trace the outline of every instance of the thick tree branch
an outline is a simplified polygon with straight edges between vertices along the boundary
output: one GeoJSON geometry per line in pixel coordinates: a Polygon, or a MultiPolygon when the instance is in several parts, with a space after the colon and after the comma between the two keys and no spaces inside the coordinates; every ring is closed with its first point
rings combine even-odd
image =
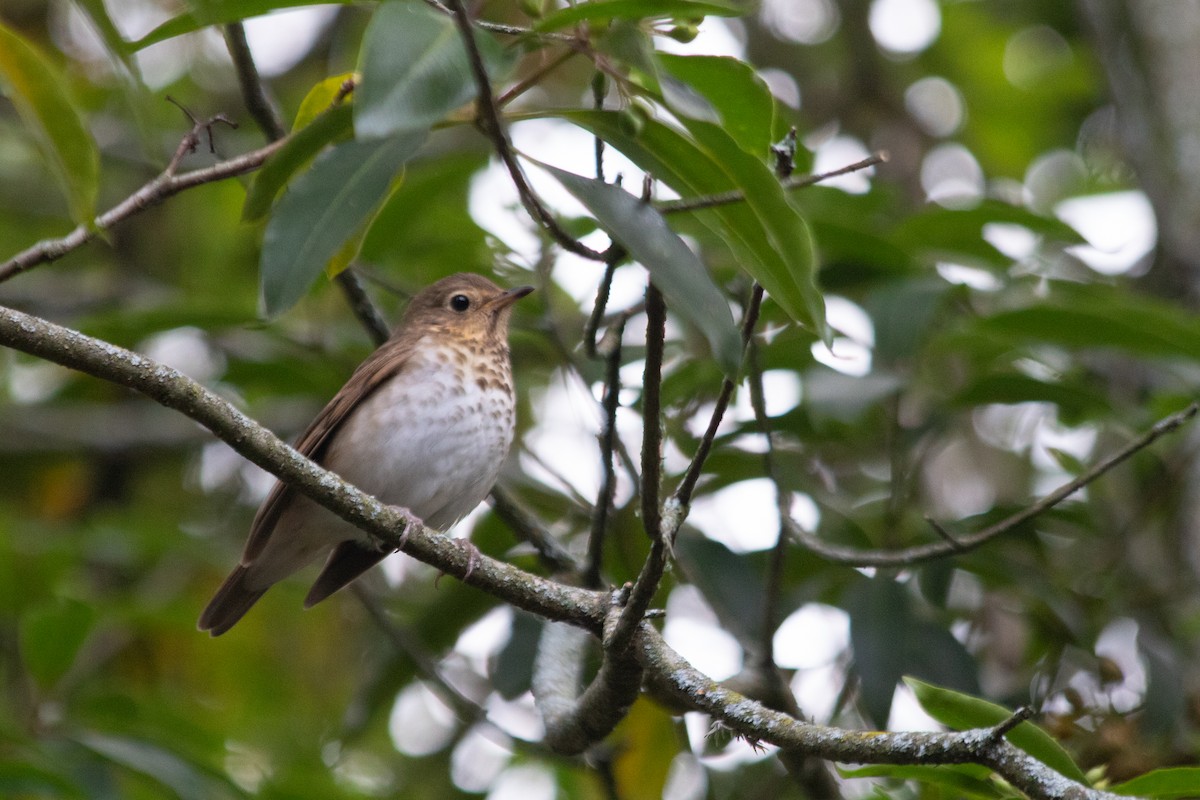
{"type": "MultiPolygon", "coordinates": [[[[567,586],[544,579],[480,554],[469,555],[450,538],[426,530],[413,531],[405,543],[400,541],[409,516],[404,510],[384,505],[307,459],[212,392],[178,372],[135,353],[18,311],[0,307],[0,344],[135,390],[205,426],[239,453],[388,546],[400,546],[408,554],[513,605],[553,621],[564,621],[602,636],[611,608],[610,595],[567,586]]],[[[958,733],[906,733],[856,732],[805,724],[723,687],[702,674],[666,645],[659,634],[644,622],[637,626],[631,649],[656,688],[694,708],[709,713],[746,737],[846,763],[980,763],[988,766],[1031,797],[1048,800],[1114,797],[1073,783],[994,736],[991,729],[958,733]]]]}
{"type": "Polygon", "coordinates": [[[864,550],[828,544],[785,517],[790,532],[801,544],[824,559],[837,563],[860,567],[904,567],[972,550],[1013,529],[1056,506],[1078,490],[1093,482],[1118,465],[1164,436],[1175,431],[1195,417],[1200,410],[1200,403],[1193,403],[1184,409],[1161,420],[1147,432],[1094,466],[1083,474],[1068,482],[1035,503],[986,528],[971,534],[951,536],[941,524],[930,521],[941,541],[895,550],[864,550]]]}
{"type": "Polygon", "coordinates": [[[480,554],[470,555],[448,537],[424,530],[412,532],[402,544],[401,538],[408,515],[403,510],[387,506],[304,457],[214,393],[180,373],[140,355],[30,315],[0,306],[0,344],[135,390],[205,426],[243,456],[390,547],[394,547],[450,575],[475,585],[518,607],[550,619],[567,621],[601,634],[607,606],[607,595],[566,586],[531,574],[480,554]]]}
{"type": "MultiPolygon", "coordinates": [[[[630,653],[614,656],[606,655],[596,675],[585,691],[580,692],[588,639],[585,631],[560,623],[550,623],[545,626],[538,648],[533,674],[532,691],[546,730],[545,742],[553,751],[564,754],[577,754],[603,739],[624,717],[640,692],[642,668],[630,653]]],[[[609,616],[610,621],[616,621],[619,610],[615,606],[609,616]]]]}
{"type": "Polygon", "coordinates": [[[660,634],[644,623],[634,644],[652,687],[689,707],[701,709],[747,739],[768,742],[833,761],[856,764],[957,764],[974,763],[986,765],[1029,797],[1041,800],[1106,800],[1120,796],[1092,789],[1067,779],[1004,740],[995,738],[993,728],[948,733],[855,731],[804,723],[786,714],[766,708],[700,673],[665,643],[660,634]]]}

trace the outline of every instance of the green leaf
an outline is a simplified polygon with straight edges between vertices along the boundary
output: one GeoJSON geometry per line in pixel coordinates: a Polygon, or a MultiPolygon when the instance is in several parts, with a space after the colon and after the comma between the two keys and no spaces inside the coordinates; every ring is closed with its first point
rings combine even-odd
{"type": "Polygon", "coordinates": [[[686,0],[609,0],[605,2],[590,2],[562,9],[544,18],[534,26],[534,30],[542,33],[559,30],[584,22],[600,22],[615,19],[643,20],[680,18],[687,19],[709,16],[739,16],[744,12],[735,5],[709,2],[690,2],[686,0]]]}
{"type": "Polygon", "coordinates": [[[1055,218],[1040,215],[1028,209],[995,200],[986,200],[971,209],[935,208],[907,219],[892,232],[891,240],[900,247],[939,256],[959,257],[988,266],[1007,268],[1013,261],[982,237],[984,226],[991,223],[1015,224],[1058,242],[1068,244],[1086,244],[1082,236],[1067,224],[1055,218]]]}
{"type": "Polygon", "coordinates": [[[1044,381],[1018,373],[982,375],[962,389],[952,400],[956,405],[971,406],[991,403],[1010,404],[1029,402],[1052,402],[1069,415],[1076,416],[1091,413],[1102,413],[1110,408],[1102,394],[1089,390],[1085,387],[1044,381]]]}
{"type": "Polygon", "coordinates": [[[908,661],[904,644],[913,622],[910,600],[904,586],[889,578],[876,578],[857,582],[847,592],[844,607],[850,617],[850,635],[855,671],[859,675],[862,704],[869,718],[879,727],[886,726],[896,688],[906,669],[908,661]]]}
{"type": "Polygon", "coordinates": [[[1200,350],[1200,326],[1191,312],[1166,302],[1145,297],[1125,288],[1059,283],[1053,284],[1048,299],[1035,305],[998,313],[981,321],[969,335],[1001,335],[1020,341],[1048,342],[1074,348],[1111,348],[1149,356],[1177,357],[1192,360],[1200,350]]]}
{"type": "Polygon", "coordinates": [[[1107,789],[1114,794],[1170,798],[1181,797],[1200,797],[1200,767],[1176,767],[1155,770],[1107,789]]]}
{"type": "Polygon", "coordinates": [[[189,762],[179,755],[148,741],[88,731],[75,738],[79,744],[106,759],[147,776],[166,787],[182,800],[210,800],[223,797],[244,796],[242,792],[236,792],[231,784],[214,776],[203,766],[189,762]]]}
{"type": "MultiPolygon", "coordinates": [[[[940,688],[913,678],[905,678],[905,682],[913,691],[922,708],[936,720],[955,730],[995,727],[1012,717],[1012,712],[1001,706],[982,699],[948,689],[940,688]]],[[[1030,722],[1023,722],[1006,734],[1006,740],[1066,777],[1089,786],[1085,775],[1059,743],[1043,730],[1030,722]]]]}
{"type": "Polygon", "coordinates": [[[67,600],[37,607],[25,614],[20,621],[20,638],[21,652],[27,669],[44,691],[52,689],[72,665],[94,622],[95,614],[90,606],[74,600],[67,600]]]}
{"type": "Polygon", "coordinates": [[[319,158],[310,171],[295,181],[290,190],[281,200],[266,229],[261,260],[262,301],[266,315],[276,315],[295,304],[348,239],[359,231],[386,197],[394,179],[401,167],[417,150],[425,139],[424,131],[368,142],[344,142],[319,158]]]}
{"type": "MultiPolygon", "coordinates": [[[[657,121],[647,120],[639,133],[629,133],[617,112],[595,111],[567,111],[558,115],[598,135],[656,178],[660,179],[685,198],[740,189],[754,200],[691,212],[726,243],[740,266],[759,282],[790,317],[815,332],[825,333],[823,300],[815,284],[815,253],[804,221],[788,202],[778,182],[764,164],[745,153],[715,126],[707,125],[704,145],[657,121]]],[[[692,122],[698,128],[705,123],[692,122]]]]}
{"type": "MultiPolygon", "coordinates": [[[[199,30],[208,26],[226,24],[267,14],[272,11],[313,5],[312,0],[205,0],[200,11],[183,13],[164,22],[139,39],[129,45],[129,49],[135,52],[162,41],[199,30]]],[[[349,4],[354,0],[325,0],[333,4],[349,4]]]]}
{"type": "MultiPolygon", "coordinates": [[[[360,139],[384,137],[396,133],[427,129],[476,96],[477,88],[462,40],[454,20],[419,3],[383,3],[375,13],[365,33],[360,60],[361,84],[356,91],[355,132],[360,139]]],[[[493,75],[504,70],[509,60],[499,43],[477,29],[475,36],[489,73],[493,75]]]]}
{"type": "Polygon", "coordinates": [[[356,80],[355,73],[349,72],[324,78],[311,88],[302,101],[292,125],[292,132],[299,131],[336,106],[341,106],[354,95],[345,93],[344,88],[348,81],[356,80]]]}
{"type": "Polygon", "coordinates": [[[745,151],[763,157],[768,153],[774,137],[775,101],[767,86],[750,65],[736,58],[712,56],[682,56],[657,53],[656,58],[661,67],[670,75],[691,87],[704,97],[718,113],[723,127],[733,140],[745,151]]]}
{"type": "Polygon", "coordinates": [[[287,141],[266,163],[255,175],[248,190],[242,212],[242,221],[256,221],[266,216],[280,190],[327,145],[349,138],[352,134],[352,108],[348,103],[331,108],[314,119],[309,125],[292,134],[287,141]]]}
{"type": "Polygon", "coordinates": [[[736,374],[741,356],[741,340],[727,302],[715,285],[701,261],[653,208],[617,186],[542,165],[596,217],[600,225],[629,252],[632,257],[648,269],[654,282],[662,291],[670,308],[692,323],[705,334],[716,358],[728,376],[736,374]]]}
{"type": "Polygon", "coordinates": [[[767,594],[762,572],[755,568],[750,557],[733,552],[722,543],[712,540],[685,526],[680,532],[675,544],[675,556],[688,581],[699,589],[722,623],[744,645],[756,647],[761,645],[763,634],[762,598],[767,594]]]}
{"type": "Polygon", "coordinates": [[[949,789],[953,797],[966,796],[995,800],[1012,796],[999,788],[990,778],[991,772],[988,768],[975,765],[912,766],[908,765],[874,765],[855,769],[838,769],[839,774],[844,778],[890,778],[896,780],[912,780],[949,789]]]}
{"type": "Polygon", "coordinates": [[[52,64],[15,32],[0,23],[0,85],[13,103],[26,126],[33,132],[39,147],[66,196],[72,219],[78,224],[89,224],[95,216],[95,205],[99,182],[99,159],[95,144],[52,64]]]}

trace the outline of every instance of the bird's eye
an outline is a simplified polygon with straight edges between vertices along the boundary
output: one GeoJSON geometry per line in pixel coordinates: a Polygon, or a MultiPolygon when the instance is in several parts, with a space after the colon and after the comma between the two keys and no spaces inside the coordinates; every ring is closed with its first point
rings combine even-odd
{"type": "Polygon", "coordinates": [[[470,306],[470,300],[466,295],[458,294],[451,298],[450,303],[450,307],[457,312],[465,312],[470,306]]]}

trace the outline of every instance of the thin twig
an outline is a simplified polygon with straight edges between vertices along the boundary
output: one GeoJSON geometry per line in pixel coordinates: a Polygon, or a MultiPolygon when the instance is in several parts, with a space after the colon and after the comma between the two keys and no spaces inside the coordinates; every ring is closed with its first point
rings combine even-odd
{"type": "MultiPolygon", "coordinates": [[[[699,443],[688,469],[673,496],[681,508],[685,509],[689,507],[698,481],[702,474],[706,460],[710,453],[719,427],[726,411],[736,385],[735,380],[727,376],[723,382],[707,428],[699,443]]],[[[744,353],[748,347],[758,320],[764,293],[762,286],[755,282],[743,318],[741,333],[744,353]]]]}
{"type": "MultiPolygon", "coordinates": [[[[589,358],[597,358],[597,339],[598,331],[605,314],[610,295],[612,282],[620,257],[611,257],[606,260],[605,271],[597,290],[597,296],[586,324],[583,337],[584,349],[589,358]]],[[[621,255],[614,252],[612,256],[621,255]]]]}
{"type": "Polygon", "coordinates": [[[646,303],[646,352],[643,383],[643,440],[641,464],[641,503],[643,526],[651,544],[650,550],[617,622],[611,629],[606,625],[604,645],[606,653],[623,654],[642,623],[646,611],[659,587],[667,561],[667,543],[664,537],[660,501],[663,440],[661,394],[665,339],[666,308],[664,298],[653,282],[647,284],[646,303]]]}
{"type": "Polygon", "coordinates": [[[498,156],[508,171],[521,199],[522,204],[533,219],[545,228],[559,245],[571,252],[591,260],[604,261],[605,254],[587,247],[564,230],[534,191],[515,156],[496,105],[488,75],[472,31],[472,22],[463,5],[462,0],[448,0],[447,6],[452,12],[461,34],[478,90],[477,102],[480,128],[491,141],[498,156]]]}
{"type": "Polygon", "coordinates": [[[286,129],[274,105],[270,99],[256,67],[247,40],[242,22],[235,22],[225,25],[224,30],[227,47],[233,62],[243,100],[252,118],[269,141],[279,140],[286,135],[286,129]]]}
{"type": "Polygon", "coordinates": [[[615,453],[617,440],[616,421],[620,393],[621,341],[625,325],[625,319],[621,319],[608,330],[599,350],[604,353],[606,368],[602,406],[604,414],[599,444],[603,475],[594,510],[588,539],[585,571],[583,577],[585,587],[600,588],[603,557],[603,545],[616,486],[615,453]]]}
{"type": "Polygon", "coordinates": [[[57,260],[88,243],[103,232],[130,217],[182,191],[201,185],[244,174],[257,169],[282,146],[283,139],[256,150],[203,168],[175,175],[178,164],[197,140],[197,131],[192,131],[184,138],[167,168],[155,178],[89,224],[81,224],[65,236],[56,239],[44,240],[10,258],[0,265],[0,283],[39,265],[57,260]]]}
{"type": "Polygon", "coordinates": [[[428,677],[430,687],[448,707],[453,710],[460,722],[468,724],[486,718],[486,710],[474,700],[464,694],[443,677],[437,663],[408,632],[403,629],[389,617],[376,596],[366,589],[361,582],[356,581],[349,587],[371,620],[395,650],[411,660],[420,673],[428,677]]]}
{"type": "Polygon", "coordinates": [[[1164,418],[1145,433],[1080,476],[1064,484],[1037,502],[976,533],[954,537],[951,541],[942,541],[895,550],[862,550],[825,543],[790,520],[785,518],[789,531],[801,544],[826,560],[859,567],[903,567],[925,562],[974,549],[1051,509],[1073,494],[1160,438],[1178,429],[1195,417],[1200,410],[1200,403],[1193,403],[1181,411],[1164,418]]]}
{"type": "Polygon", "coordinates": [[[775,459],[774,437],[766,411],[762,373],[754,340],[750,339],[747,349],[748,380],[753,411],[760,434],[765,438],[766,446],[762,455],[765,474],[774,487],[780,523],[776,542],[772,549],[768,569],[763,610],[762,639],[759,643],[759,657],[763,665],[774,666],[773,645],[773,633],[779,621],[779,601],[782,590],[783,571],[790,539],[783,521],[790,513],[788,494],[781,483],[775,459]]]}
{"type": "Polygon", "coordinates": [[[527,542],[533,546],[542,562],[552,570],[575,572],[579,570],[579,565],[574,557],[560,544],[531,512],[521,504],[519,500],[498,483],[491,491],[490,500],[492,508],[498,517],[509,526],[520,539],[527,542]]]}
{"type": "Polygon", "coordinates": [[[343,292],[353,313],[376,346],[383,344],[391,336],[388,323],[366,292],[353,268],[347,268],[339,272],[335,280],[343,292]]]}
{"type": "MultiPolygon", "coordinates": [[[[654,206],[660,213],[667,214],[700,210],[742,202],[746,197],[742,190],[731,191],[696,197],[656,202],[654,206]]],[[[806,187],[838,176],[865,169],[886,162],[888,158],[886,153],[880,152],[858,162],[821,174],[798,176],[781,181],[781,186],[786,190],[793,190],[806,187]]]]}
{"type": "Polygon", "coordinates": [[[504,108],[542,80],[551,72],[578,53],[574,50],[567,50],[543,65],[503,92],[495,101],[497,108],[504,108]]]}
{"type": "Polygon", "coordinates": [[[1018,726],[1031,718],[1034,714],[1034,709],[1030,706],[1023,706],[1018,709],[1003,722],[992,728],[989,735],[992,741],[998,741],[1004,738],[1007,734],[1018,726]]]}

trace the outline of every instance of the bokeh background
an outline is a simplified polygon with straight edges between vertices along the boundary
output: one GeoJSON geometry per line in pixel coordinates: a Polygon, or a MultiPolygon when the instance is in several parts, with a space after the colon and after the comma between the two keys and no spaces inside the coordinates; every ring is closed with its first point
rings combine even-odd
{"type": "MultiPolygon", "coordinates": [[[[1186,0],[763,0],[735,19],[706,18],[693,40],[684,20],[658,26],[657,46],[675,53],[728,55],[754,64],[801,141],[798,171],[827,171],[887,150],[888,163],[795,194],[816,241],[833,349],[766,302],[758,353],[777,476],[798,523],[831,543],[879,549],[935,540],[925,515],[965,534],[1027,505],[1194,399],[1199,379],[1200,79],[1200,4],[1186,0]]],[[[706,720],[640,702],[604,751],[584,763],[549,757],[526,689],[539,622],[396,556],[354,592],[302,613],[303,581],[281,584],[230,634],[215,641],[194,631],[195,617],[236,557],[251,518],[272,480],[188,420],[129,392],[8,351],[0,359],[0,793],[12,797],[642,797],[800,796],[769,752],[709,735],[706,720]]],[[[898,677],[910,674],[1014,706],[1032,702],[1079,761],[1117,781],[1163,765],[1195,763],[1200,718],[1196,433],[1185,429],[1035,520],[976,552],[906,570],[856,570],[789,548],[774,655],[805,715],[852,726],[931,727],[898,677]]],[[[260,225],[241,222],[246,179],[200,186],[139,214],[88,246],[0,285],[0,301],[165,361],[218,391],[287,439],[301,429],[371,348],[339,291],[322,279],[291,312],[267,321],[258,314],[260,225]]],[[[556,252],[529,222],[482,136],[462,124],[439,131],[409,168],[364,240],[357,273],[390,320],[413,290],[464,267],[541,289],[518,308],[511,342],[520,396],[519,437],[502,483],[570,549],[581,553],[602,472],[597,446],[603,365],[583,356],[579,341],[604,267],[556,252]]],[[[99,208],[111,207],[160,171],[190,124],[168,95],[200,118],[223,112],[241,123],[183,162],[187,169],[260,147],[218,26],[122,55],[117,51],[183,11],[167,0],[4,0],[0,23],[35,45],[60,74],[100,152],[99,208]]],[[[763,468],[766,441],[744,384],[720,435],[662,598],[667,639],[715,679],[735,678],[754,661],[769,552],[779,534],[774,485],[763,468]]],[[[247,20],[249,45],[286,121],[316,82],[354,69],[373,4],[316,6],[247,20]]],[[[71,229],[70,212],[35,136],[0,96],[0,259],[71,229]]],[[[665,389],[668,482],[685,469],[721,382],[702,339],[673,318],[665,389]]],[[[630,453],[640,446],[640,266],[619,267],[610,308],[636,310],[628,327],[617,427],[630,453]]],[[[560,120],[529,120],[512,126],[519,151],[583,174],[591,168],[592,137],[560,120]]],[[[635,576],[646,550],[632,480],[620,469],[605,574],[615,584],[635,576]]],[[[578,57],[546,75],[512,110],[590,106],[591,65],[578,57]]],[[[542,569],[486,505],[458,528],[486,552],[542,569]]],[[[738,309],[750,281],[698,232],[686,229],[738,309]]],[[[551,179],[535,171],[535,184],[564,218],[584,214],[551,179]]],[[[527,26],[530,3],[486,2],[485,18],[527,26]]],[[[641,172],[610,149],[607,170],[636,188],[641,172]]],[[[842,785],[851,797],[873,790],[863,779],[842,785]]],[[[902,797],[929,792],[916,784],[891,789],[902,797]]],[[[638,106],[613,92],[609,107],[638,106]]]]}

